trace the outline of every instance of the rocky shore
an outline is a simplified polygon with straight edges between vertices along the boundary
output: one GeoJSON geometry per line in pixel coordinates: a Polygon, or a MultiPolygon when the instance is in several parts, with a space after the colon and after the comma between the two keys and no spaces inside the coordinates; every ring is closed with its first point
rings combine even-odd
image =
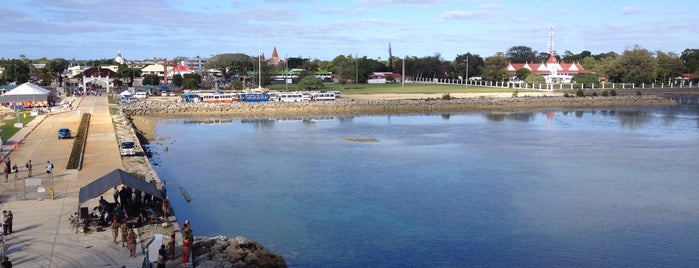
{"type": "Polygon", "coordinates": [[[470,98],[462,98],[447,100],[434,98],[420,99],[364,99],[342,98],[335,101],[286,103],[274,102],[252,103],[239,102],[227,103],[191,103],[181,102],[176,99],[165,100],[154,98],[121,105],[122,110],[129,115],[180,114],[215,115],[229,115],[243,117],[305,116],[373,115],[380,114],[415,114],[464,112],[480,110],[514,110],[556,107],[626,106],[631,105],[660,105],[675,104],[675,101],[651,95],[641,96],[587,97],[568,98],[555,96],[527,97],[489,98],[484,97],[470,98]]]}

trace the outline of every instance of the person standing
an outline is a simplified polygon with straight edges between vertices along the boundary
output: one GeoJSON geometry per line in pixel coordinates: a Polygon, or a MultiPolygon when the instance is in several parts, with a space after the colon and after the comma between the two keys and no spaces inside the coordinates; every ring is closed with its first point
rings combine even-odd
{"type": "Polygon", "coordinates": [[[14,179],[15,181],[18,180],[18,170],[19,172],[17,165],[15,164],[14,166],[13,164],[12,171],[14,174],[14,179]]]}
{"type": "Polygon", "coordinates": [[[137,236],[134,230],[135,226],[132,226],[132,228],[128,230],[127,237],[128,244],[128,248],[130,253],[130,257],[136,257],[136,242],[137,236]]]}
{"type": "Polygon", "coordinates": [[[192,244],[192,242],[190,239],[190,235],[189,231],[185,230],[184,232],[183,243],[182,251],[183,259],[183,263],[189,263],[190,248],[192,244]]]}
{"type": "Polygon", "coordinates": [[[113,243],[116,244],[117,244],[117,240],[119,232],[119,228],[120,226],[116,217],[113,220],[111,225],[113,238],[113,243]]]}
{"type": "Polygon", "coordinates": [[[119,204],[118,200],[119,196],[119,191],[117,187],[118,186],[114,186],[113,193],[114,202],[117,204],[119,204]]]}
{"type": "Polygon", "coordinates": [[[169,222],[168,218],[169,206],[170,208],[169,199],[166,197],[165,197],[162,202],[163,218],[164,222],[169,222]]]}
{"type": "Polygon", "coordinates": [[[28,172],[28,177],[32,177],[32,164],[31,160],[28,160],[26,164],[25,165],[26,168],[28,172]]]}
{"type": "Polygon", "coordinates": [[[9,176],[9,175],[11,171],[11,161],[9,157],[6,157],[5,160],[5,170],[4,168],[5,176],[5,181],[7,184],[9,176]]]}
{"type": "Polygon", "coordinates": [[[53,163],[50,162],[52,161],[47,161],[46,169],[46,173],[48,174],[50,178],[53,178],[53,172],[52,172],[54,167],[53,163]]]}
{"type": "Polygon", "coordinates": [[[8,211],[4,210],[2,212],[2,229],[3,235],[7,235],[8,233],[8,227],[9,225],[7,223],[7,212],[8,211]]]}
{"type": "Polygon", "coordinates": [[[121,225],[122,244],[122,247],[126,247],[128,230],[129,230],[126,220],[127,219],[124,219],[121,225]]]}
{"type": "Polygon", "coordinates": [[[3,261],[0,264],[3,268],[12,268],[12,263],[9,259],[9,257],[5,256],[3,261]]]}
{"type": "Polygon", "coordinates": [[[165,268],[166,266],[167,256],[167,252],[165,248],[165,245],[161,245],[161,247],[158,252],[159,256],[158,254],[157,267],[160,268],[165,268]]]}
{"type": "Polygon", "coordinates": [[[168,254],[171,260],[175,260],[175,248],[176,232],[177,231],[173,230],[167,244],[168,254]]]}
{"type": "Polygon", "coordinates": [[[8,210],[7,213],[7,224],[8,222],[7,234],[9,234],[13,233],[13,215],[11,210],[8,210]]]}

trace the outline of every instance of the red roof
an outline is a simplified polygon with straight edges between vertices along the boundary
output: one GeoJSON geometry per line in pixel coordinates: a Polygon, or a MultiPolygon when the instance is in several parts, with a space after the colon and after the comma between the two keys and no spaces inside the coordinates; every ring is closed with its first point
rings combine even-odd
{"type": "Polygon", "coordinates": [[[558,74],[570,74],[572,75],[582,73],[592,73],[592,71],[585,70],[580,64],[576,62],[572,63],[568,63],[562,62],[558,63],[554,56],[551,56],[546,63],[511,63],[507,68],[507,70],[510,75],[514,74],[518,70],[525,68],[529,69],[533,73],[541,75],[547,75],[552,74],[548,67],[552,65],[555,66],[558,74]]]}

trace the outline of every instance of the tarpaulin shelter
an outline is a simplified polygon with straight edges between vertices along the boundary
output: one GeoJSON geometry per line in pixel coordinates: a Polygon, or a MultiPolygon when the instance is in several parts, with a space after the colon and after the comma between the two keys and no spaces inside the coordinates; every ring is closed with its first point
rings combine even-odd
{"type": "Polygon", "coordinates": [[[47,102],[50,91],[45,89],[40,86],[33,84],[29,82],[26,82],[7,92],[0,97],[0,103],[5,103],[38,102],[47,102]]]}
{"type": "Polygon", "coordinates": [[[157,188],[154,184],[144,181],[125,171],[120,169],[115,169],[115,170],[99,178],[87,185],[80,188],[79,195],[79,201],[78,208],[82,204],[93,198],[103,195],[106,192],[114,187],[122,184],[141,191],[154,197],[162,199],[161,195],[157,188]]]}

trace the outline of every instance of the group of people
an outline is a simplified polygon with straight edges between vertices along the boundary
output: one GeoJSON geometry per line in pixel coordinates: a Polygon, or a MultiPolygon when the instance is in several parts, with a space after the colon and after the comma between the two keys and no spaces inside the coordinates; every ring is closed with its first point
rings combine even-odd
{"type": "Polygon", "coordinates": [[[120,231],[121,231],[121,239],[122,247],[127,247],[129,250],[129,256],[136,258],[136,246],[137,236],[135,232],[136,225],[129,225],[125,218],[120,224],[117,217],[114,217],[111,226],[112,230],[113,242],[116,246],[120,231]]]}
{"type": "MultiPolygon", "coordinates": [[[[12,226],[13,220],[13,216],[12,211],[8,210],[3,210],[2,213],[2,234],[4,235],[11,234],[13,231],[12,226]]],[[[8,256],[6,256],[4,251],[5,249],[4,245],[2,245],[1,244],[2,248],[1,250],[3,251],[1,255],[3,256],[2,262],[0,262],[0,267],[5,268],[11,268],[12,266],[12,262],[10,261],[8,256]]]]}
{"type": "MultiPolygon", "coordinates": [[[[14,173],[14,179],[16,180],[20,179],[18,177],[19,169],[15,162],[13,166],[11,160],[8,155],[4,159],[5,166],[4,170],[5,176],[5,182],[7,183],[9,179],[9,175],[14,173]]],[[[46,172],[50,178],[53,178],[53,172],[54,166],[51,161],[47,161],[46,168],[46,172]]],[[[32,177],[32,173],[33,165],[31,160],[29,160],[25,163],[25,167],[27,171],[27,177],[32,177]]]]}
{"type": "Polygon", "coordinates": [[[13,215],[11,210],[3,210],[2,213],[2,227],[3,235],[7,235],[12,233],[13,231],[12,227],[13,225],[13,215]]]}

